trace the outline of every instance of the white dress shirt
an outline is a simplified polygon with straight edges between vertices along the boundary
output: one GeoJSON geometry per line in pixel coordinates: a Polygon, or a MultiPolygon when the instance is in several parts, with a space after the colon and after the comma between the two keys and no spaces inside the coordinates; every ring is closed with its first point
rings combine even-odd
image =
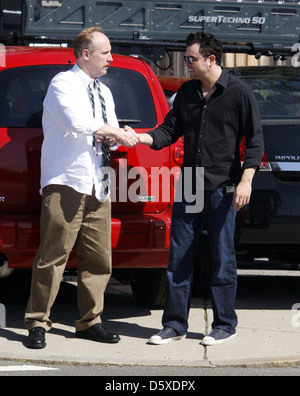
{"type": "MultiPolygon", "coordinates": [[[[41,189],[50,184],[66,185],[81,193],[91,195],[94,185],[96,198],[100,201],[105,199],[102,186],[103,175],[101,170],[102,162],[102,151],[98,149],[98,156],[93,146],[93,133],[101,128],[104,123],[100,101],[96,92],[94,92],[95,104],[95,119],[93,115],[93,110],[88,91],[88,87],[93,81],[76,63],[71,70],[60,73],[53,78],[50,84],[44,101],[43,124],[44,141],[42,146],[41,169],[41,189]]],[[[111,91],[104,84],[100,83],[101,92],[105,100],[108,121],[108,125],[119,127],[115,111],[115,107],[111,91]]]]}

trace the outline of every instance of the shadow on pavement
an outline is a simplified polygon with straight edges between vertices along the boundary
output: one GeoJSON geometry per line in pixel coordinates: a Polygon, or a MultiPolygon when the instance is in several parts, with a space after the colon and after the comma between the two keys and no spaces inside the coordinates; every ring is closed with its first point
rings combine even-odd
{"type": "MultiPolygon", "coordinates": [[[[106,291],[105,308],[102,318],[103,322],[109,330],[124,336],[147,339],[161,329],[161,312],[157,312],[157,320],[152,321],[152,325],[149,327],[150,321],[146,319],[153,315],[153,311],[141,306],[135,301],[129,286],[112,279],[106,291]],[[142,318],[142,325],[136,323],[135,318],[142,318]]],[[[241,276],[239,280],[236,308],[240,310],[290,310],[295,303],[300,303],[300,277],[264,276],[241,276]]],[[[10,278],[0,280],[0,303],[6,306],[6,327],[13,329],[24,329],[23,318],[30,290],[30,272],[21,270],[10,278]]],[[[62,282],[58,297],[53,307],[51,317],[54,325],[50,333],[69,338],[74,338],[74,323],[77,318],[77,289],[75,283],[62,282]],[[55,323],[66,326],[62,328],[56,327],[55,323]]],[[[5,329],[0,329],[0,337],[6,338],[11,341],[24,342],[26,337],[5,329]]],[[[192,300],[192,308],[199,308],[210,307],[210,301],[198,298],[192,300]]],[[[188,338],[197,339],[202,338],[204,334],[189,332],[188,338]]],[[[199,324],[203,319],[199,317],[199,324]]]]}

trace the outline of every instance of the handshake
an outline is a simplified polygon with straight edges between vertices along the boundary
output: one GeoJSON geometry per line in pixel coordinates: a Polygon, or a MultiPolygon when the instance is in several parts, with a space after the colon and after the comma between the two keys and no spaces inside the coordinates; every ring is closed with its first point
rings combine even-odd
{"type": "Polygon", "coordinates": [[[140,139],[138,134],[130,127],[129,126],[125,126],[124,128],[124,132],[120,134],[120,136],[121,137],[117,138],[117,143],[121,144],[130,148],[134,147],[140,143],[140,139]]]}
{"type": "Polygon", "coordinates": [[[94,133],[95,136],[98,143],[104,142],[108,144],[112,147],[118,144],[126,146],[131,148],[137,146],[141,141],[140,137],[131,127],[127,126],[123,128],[118,128],[105,124],[101,129],[94,133]]]}

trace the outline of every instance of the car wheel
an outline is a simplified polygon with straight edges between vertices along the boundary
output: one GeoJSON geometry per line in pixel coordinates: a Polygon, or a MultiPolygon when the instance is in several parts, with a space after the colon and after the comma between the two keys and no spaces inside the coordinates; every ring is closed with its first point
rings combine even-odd
{"type": "Polygon", "coordinates": [[[165,303],[167,290],[167,282],[166,269],[133,269],[131,272],[131,277],[130,282],[133,294],[135,298],[140,304],[149,308],[155,309],[159,309],[163,308],[165,303]]]}

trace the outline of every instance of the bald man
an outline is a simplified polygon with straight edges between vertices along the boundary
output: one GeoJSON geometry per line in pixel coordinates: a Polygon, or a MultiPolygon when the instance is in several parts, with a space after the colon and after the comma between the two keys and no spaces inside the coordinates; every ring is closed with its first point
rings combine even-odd
{"type": "Polygon", "coordinates": [[[46,346],[45,335],[51,328],[50,311],[58,293],[62,277],[69,255],[75,244],[78,258],[78,304],[79,316],[75,324],[77,337],[108,343],[119,343],[119,335],[108,332],[101,322],[104,302],[104,293],[111,275],[111,205],[109,195],[109,175],[107,171],[107,161],[109,157],[109,147],[117,143],[131,147],[138,142],[135,134],[120,128],[117,120],[113,98],[109,89],[98,80],[106,74],[112,60],[110,40],[103,33],[102,29],[96,27],[83,30],[73,41],[73,49],[77,62],[71,70],[57,74],[51,82],[44,101],[43,122],[44,139],[42,148],[41,169],[41,190],[43,198],[40,225],[41,243],[34,262],[30,296],[25,315],[25,325],[29,332],[24,346],[34,349],[40,349],[46,346]]]}

